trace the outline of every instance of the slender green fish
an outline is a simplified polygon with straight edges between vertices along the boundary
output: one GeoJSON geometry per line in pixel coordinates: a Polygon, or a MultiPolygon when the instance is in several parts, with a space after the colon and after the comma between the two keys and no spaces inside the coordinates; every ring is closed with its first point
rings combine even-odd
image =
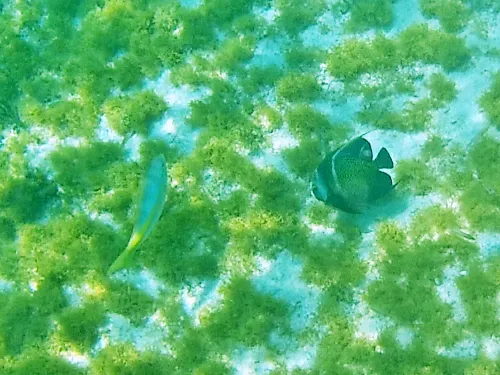
{"type": "Polygon", "coordinates": [[[138,247],[147,237],[151,232],[160,217],[165,203],[167,190],[167,182],[168,178],[167,174],[166,161],[162,154],[152,159],[151,163],[143,181],[142,192],[138,206],[139,207],[137,217],[131,237],[126,248],[108,269],[108,275],[113,273],[125,267],[133,254],[138,247]]]}

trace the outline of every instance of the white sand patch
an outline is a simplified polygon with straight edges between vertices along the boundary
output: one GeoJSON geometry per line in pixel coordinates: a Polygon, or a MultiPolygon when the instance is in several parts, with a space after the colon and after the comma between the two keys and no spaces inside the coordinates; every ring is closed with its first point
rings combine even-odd
{"type": "Polygon", "coordinates": [[[408,203],[408,206],[405,211],[394,216],[393,219],[397,221],[400,225],[405,226],[410,225],[416,213],[430,206],[435,205],[441,205],[445,208],[446,201],[440,194],[433,193],[423,196],[416,196],[411,198],[408,203]]]}
{"type": "Polygon", "coordinates": [[[83,301],[82,293],[81,293],[80,289],[75,286],[70,285],[67,285],[63,286],[63,292],[68,302],[69,306],[73,306],[73,307],[81,305],[83,301]]]}
{"type": "Polygon", "coordinates": [[[127,139],[124,144],[124,147],[126,151],[127,159],[129,161],[137,162],[140,158],[140,147],[144,139],[141,135],[137,134],[134,134],[127,139]]]}
{"type": "Polygon", "coordinates": [[[279,153],[274,152],[270,149],[264,149],[262,152],[256,155],[249,158],[252,163],[258,168],[263,169],[273,168],[287,176],[291,180],[295,179],[289,170],[287,165],[279,153]]]}
{"type": "Polygon", "coordinates": [[[317,345],[304,345],[296,351],[290,353],[286,353],[284,357],[286,365],[287,371],[291,372],[296,369],[307,369],[311,367],[314,363],[315,358],[318,350],[317,345]]]}
{"type": "Polygon", "coordinates": [[[136,349],[140,351],[153,350],[162,354],[172,354],[171,348],[167,340],[168,330],[166,324],[166,319],[161,313],[157,312],[145,319],[145,323],[141,326],[137,327],[131,324],[130,320],[118,314],[111,313],[107,314],[107,322],[104,327],[100,329],[101,337],[95,346],[93,351],[97,352],[110,345],[126,342],[132,343],[136,349]]]}
{"type": "Polygon", "coordinates": [[[492,49],[500,47],[500,14],[495,12],[487,11],[483,11],[477,14],[477,17],[472,24],[470,24],[463,34],[466,38],[467,44],[479,48],[482,53],[486,53],[492,49]]]}
{"type": "Polygon", "coordinates": [[[330,237],[336,234],[336,232],[335,228],[329,227],[322,225],[310,223],[305,223],[309,228],[310,229],[312,234],[315,235],[320,235],[330,237]]]}
{"type": "Polygon", "coordinates": [[[482,349],[488,359],[492,360],[498,360],[500,357],[500,337],[496,336],[492,336],[492,337],[487,338],[482,341],[482,349]]]}
{"type": "MultiPolygon", "coordinates": [[[[334,101],[326,100],[318,100],[312,103],[313,108],[329,117],[330,121],[338,123],[346,123],[351,124],[355,121],[356,115],[362,108],[363,101],[361,96],[343,96],[343,92],[336,92],[332,91],[332,94],[336,96],[334,101]]],[[[333,86],[329,89],[336,90],[333,86]]]]}
{"type": "Polygon", "coordinates": [[[375,245],[376,237],[376,231],[374,230],[362,234],[362,239],[358,251],[361,260],[369,261],[370,260],[374,260],[376,250],[376,243],[375,245]]]}
{"type": "Polygon", "coordinates": [[[102,212],[92,211],[90,210],[86,212],[92,221],[100,221],[116,230],[120,229],[120,225],[115,221],[113,216],[111,213],[107,212],[102,212]]]}
{"type": "Polygon", "coordinates": [[[242,187],[238,184],[234,184],[225,182],[223,178],[218,171],[212,168],[208,168],[204,170],[202,175],[203,179],[203,185],[200,189],[204,192],[209,196],[211,200],[217,203],[223,200],[228,199],[233,192],[238,190],[242,187]]]}
{"type": "Polygon", "coordinates": [[[480,253],[483,258],[487,258],[500,252],[500,233],[479,233],[476,237],[477,241],[476,242],[480,248],[480,253]]]}
{"type": "Polygon", "coordinates": [[[232,356],[231,365],[236,370],[235,374],[240,375],[265,375],[270,373],[276,366],[273,362],[267,359],[267,351],[263,348],[253,348],[251,349],[239,349],[235,351],[232,356]]]}
{"type": "Polygon", "coordinates": [[[329,8],[327,11],[318,17],[316,24],[309,27],[301,33],[300,37],[304,46],[307,47],[316,47],[322,49],[329,49],[336,45],[340,44],[345,37],[343,30],[345,24],[349,17],[347,13],[338,18],[329,8]]]}
{"type": "Polygon", "coordinates": [[[403,349],[407,348],[412,342],[414,337],[414,332],[410,329],[405,327],[401,327],[397,329],[396,334],[396,339],[403,349]]]}
{"type": "Polygon", "coordinates": [[[420,153],[422,147],[428,139],[428,134],[424,132],[410,134],[393,131],[376,130],[366,134],[365,138],[371,143],[374,157],[376,156],[382,147],[387,148],[396,165],[398,160],[411,159],[417,157],[420,153]]]}
{"type": "Polygon", "coordinates": [[[111,277],[125,283],[133,285],[137,289],[154,298],[158,298],[163,291],[167,288],[152,272],[147,269],[143,269],[139,271],[133,271],[126,269],[122,269],[111,277]]]}
{"type": "MultiPolygon", "coordinates": [[[[34,137],[35,141],[27,145],[25,153],[26,159],[31,167],[38,168],[48,175],[49,179],[53,178],[53,172],[50,163],[50,153],[51,153],[61,147],[74,147],[76,148],[88,143],[86,139],[82,137],[68,137],[64,139],[61,139],[56,136],[47,129],[40,126],[35,125],[30,128],[30,135],[34,137]]],[[[18,136],[17,132],[11,131],[1,133],[3,137],[2,144],[2,149],[9,142],[9,138],[18,136]]]]}
{"type": "Polygon", "coordinates": [[[33,126],[29,132],[36,137],[39,141],[29,144],[26,149],[25,155],[30,165],[34,168],[38,168],[45,172],[50,176],[54,176],[48,161],[50,153],[57,149],[61,145],[61,141],[48,130],[38,126],[33,126]]]}
{"type": "Polygon", "coordinates": [[[285,149],[289,148],[293,148],[299,146],[300,142],[292,135],[287,127],[285,126],[275,130],[269,134],[269,141],[271,144],[272,152],[278,153],[285,149]]]}
{"type": "Polygon", "coordinates": [[[381,333],[388,327],[392,326],[393,324],[390,319],[380,316],[373,311],[368,304],[362,300],[354,306],[353,315],[353,323],[356,330],[354,337],[374,342],[378,339],[381,333]]]}
{"type": "Polygon", "coordinates": [[[255,7],[253,11],[255,14],[263,18],[268,24],[272,24],[279,15],[280,15],[280,11],[272,7],[255,7]]]}
{"type": "Polygon", "coordinates": [[[457,91],[457,98],[447,107],[438,111],[434,119],[434,121],[440,134],[446,139],[447,138],[463,146],[467,146],[476,140],[477,135],[488,126],[486,117],[478,103],[480,98],[489,88],[491,84],[491,77],[500,67],[500,62],[494,60],[490,58],[479,57],[473,61],[473,67],[465,72],[458,72],[449,74],[449,78],[455,82],[457,91]]]}
{"type": "Polygon", "coordinates": [[[478,355],[479,346],[478,342],[474,338],[469,338],[459,342],[451,348],[446,348],[442,347],[437,349],[438,354],[446,357],[457,358],[474,358],[478,355]]]}
{"type": "Polygon", "coordinates": [[[275,346],[283,350],[283,354],[279,356],[279,362],[284,364],[289,374],[296,369],[309,369],[314,363],[318,348],[317,343],[312,344],[308,343],[305,344],[293,339],[284,338],[272,332],[270,342],[275,346]]]}
{"type": "Polygon", "coordinates": [[[343,81],[332,76],[328,71],[328,65],[325,63],[321,63],[319,66],[319,71],[316,76],[317,81],[321,86],[325,92],[329,92],[333,93],[337,92],[343,92],[345,86],[343,81]]]}
{"type": "Polygon", "coordinates": [[[176,86],[172,84],[170,78],[171,74],[171,70],[166,70],[157,81],[148,81],[146,87],[154,90],[155,93],[164,99],[167,104],[168,108],[163,118],[154,124],[150,134],[150,138],[155,139],[161,139],[169,143],[179,146],[183,152],[188,153],[192,151],[199,132],[187,125],[185,120],[191,111],[189,106],[192,101],[201,100],[210,94],[210,90],[205,88],[194,88],[188,85],[176,86]]]}
{"type": "Polygon", "coordinates": [[[284,67],[284,57],[283,53],[281,49],[284,44],[284,39],[264,38],[260,40],[256,45],[252,59],[248,63],[249,66],[258,66],[262,67],[275,65],[280,67],[284,67]]]}
{"type": "Polygon", "coordinates": [[[96,136],[100,141],[107,142],[123,142],[124,137],[118,134],[115,130],[110,127],[109,122],[106,115],[100,116],[98,128],[96,130],[96,136]]]}
{"type": "Polygon", "coordinates": [[[0,279],[0,292],[3,293],[9,292],[13,291],[15,284],[11,281],[3,279],[0,279]]]}
{"type": "Polygon", "coordinates": [[[467,319],[466,311],[460,296],[460,291],[456,285],[456,279],[461,276],[466,275],[466,271],[463,270],[458,266],[445,266],[443,273],[444,278],[440,281],[436,281],[436,288],[438,295],[442,301],[450,305],[453,310],[453,318],[458,322],[465,322],[467,319]]]}
{"type": "Polygon", "coordinates": [[[413,24],[418,24],[426,22],[425,18],[422,14],[420,10],[419,0],[398,0],[393,3],[394,21],[389,32],[386,34],[390,37],[395,36],[403,31],[413,24]]]}
{"type": "Polygon", "coordinates": [[[193,285],[185,286],[181,289],[181,299],[184,310],[193,319],[193,323],[196,327],[200,325],[200,314],[216,308],[223,299],[223,297],[220,291],[221,287],[228,281],[228,277],[224,277],[219,280],[205,280],[193,285]]]}
{"type": "Polygon", "coordinates": [[[70,363],[80,368],[87,368],[89,365],[91,360],[89,355],[82,354],[74,351],[62,351],[57,353],[59,355],[70,363]]]}
{"type": "Polygon", "coordinates": [[[292,329],[297,330],[302,330],[311,324],[316,312],[320,291],[317,287],[305,284],[301,278],[302,268],[302,264],[300,260],[292,256],[287,250],[279,254],[276,259],[265,267],[266,271],[262,272],[258,275],[253,277],[252,281],[258,291],[272,295],[287,302],[292,309],[291,322],[292,329]]]}
{"type": "Polygon", "coordinates": [[[179,0],[180,5],[185,8],[189,8],[193,9],[194,8],[198,8],[203,2],[203,0],[179,0]]]}

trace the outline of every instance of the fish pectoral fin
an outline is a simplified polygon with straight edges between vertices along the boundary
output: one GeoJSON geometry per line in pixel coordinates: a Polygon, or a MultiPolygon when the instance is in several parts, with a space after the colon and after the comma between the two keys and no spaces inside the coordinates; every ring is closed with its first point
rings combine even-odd
{"type": "Polygon", "coordinates": [[[394,167],[394,164],[392,159],[389,153],[385,147],[383,147],[379,152],[374,162],[378,170],[379,169],[390,169],[394,167]]]}

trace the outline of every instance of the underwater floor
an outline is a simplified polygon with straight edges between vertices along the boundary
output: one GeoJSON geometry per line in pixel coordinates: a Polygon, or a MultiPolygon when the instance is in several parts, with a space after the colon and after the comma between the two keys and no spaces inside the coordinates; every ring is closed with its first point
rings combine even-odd
{"type": "Polygon", "coordinates": [[[500,4],[493,0],[91,0],[15,0],[0,3],[0,375],[124,374],[267,375],[496,375],[500,371],[500,4]],[[313,174],[324,155],[364,132],[375,154],[385,146],[396,165],[388,171],[397,185],[392,193],[368,205],[362,214],[348,214],[315,199],[310,188],[313,174]],[[168,171],[167,203],[145,203],[163,188],[146,176],[151,160],[164,154],[168,171]],[[146,235],[123,269],[108,275],[107,270],[125,248],[133,231],[146,235]],[[145,225],[137,229],[142,211],[145,225]]]}

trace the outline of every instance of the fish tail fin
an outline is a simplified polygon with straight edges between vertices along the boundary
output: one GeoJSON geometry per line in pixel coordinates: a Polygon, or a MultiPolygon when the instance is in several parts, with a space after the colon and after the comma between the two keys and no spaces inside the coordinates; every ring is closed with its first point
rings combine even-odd
{"type": "Polygon", "coordinates": [[[382,147],[377,156],[374,161],[374,162],[378,169],[390,169],[394,167],[394,164],[392,159],[389,153],[385,147],[382,147]]]}
{"type": "Polygon", "coordinates": [[[141,240],[140,236],[137,235],[137,233],[134,233],[129,242],[127,246],[115,261],[112,263],[107,272],[108,276],[114,273],[127,266],[134,252],[139,244],[141,240]]]}

